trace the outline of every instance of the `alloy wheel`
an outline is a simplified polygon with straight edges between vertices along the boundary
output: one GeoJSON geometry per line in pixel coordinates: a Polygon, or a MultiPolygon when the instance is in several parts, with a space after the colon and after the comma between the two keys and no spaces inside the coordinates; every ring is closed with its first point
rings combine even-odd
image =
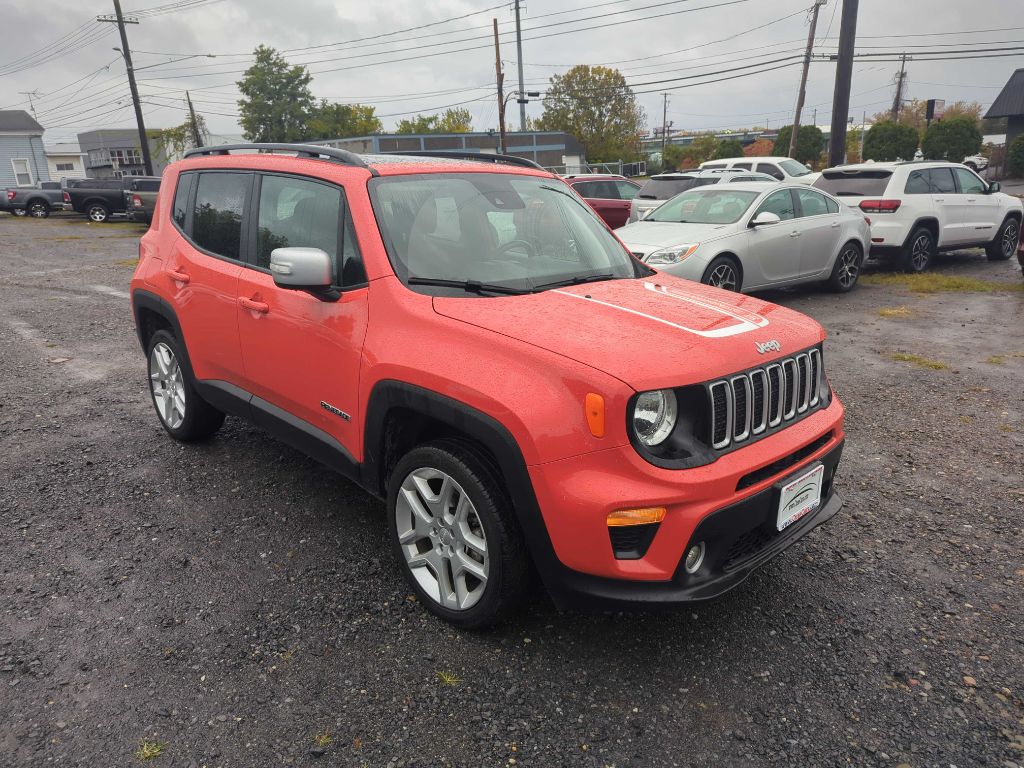
{"type": "Polygon", "coordinates": [[[29,209],[29,213],[32,217],[39,218],[45,218],[48,212],[47,208],[43,205],[38,203],[34,203],[29,209]]]}
{"type": "Polygon", "coordinates": [[[99,223],[106,221],[107,215],[106,210],[99,206],[92,206],[88,212],[88,217],[93,221],[99,223]]]}
{"type": "Polygon", "coordinates": [[[1011,220],[1007,225],[1004,231],[1002,239],[1002,251],[1004,256],[1008,259],[1012,257],[1017,248],[1018,244],[1019,231],[1017,223],[1011,220]]]}
{"type": "Polygon", "coordinates": [[[167,344],[161,342],[156,344],[150,354],[149,367],[152,394],[160,419],[171,429],[177,429],[184,422],[186,403],[182,370],[174,352],[167,344]]]}
{"type": "Polygon", "coordinates": [[[931,243],[930,236],[926,234],[921,234],[913,243],[911,251],[911,263],[915,271],[922,271],[927,265],[931,256],[931,243]]]}
{"type": "Polygon", "coordinates": [[[396,527],[400,549],[413,576],[426,594],[444,608],[455,611],[466,611],[478,603],[485,591],[490,568],[486,535],[474,504],[465,491],[454,478],[439,469],[422,467],[410,472],[402,482],[395,505],[396,527]]]}
{"type": "Polygon", "coordinates": [[[859,272],[859,253],[854,247],[849,247],[840,254],[840,263],[838,277],[839,283],[844,289],[849,288],[856,282],[859,272]]]}
{"type": "Polygon", "coordinates": [[[721,264],[714,269],[709,277],[708,284],[714,287],[718,287],[726,290],[733,291],[737,291],[738,279],[735,270],[730,264],[721,264]]]}

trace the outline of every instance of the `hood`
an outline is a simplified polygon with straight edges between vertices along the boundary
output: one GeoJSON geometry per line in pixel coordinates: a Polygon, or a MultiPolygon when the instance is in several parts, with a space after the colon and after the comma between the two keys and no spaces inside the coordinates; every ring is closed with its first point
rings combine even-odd
{"type": "Polygon", "coordinates": [[[671,246],[700,242],[732,232],[735,224],[702,224],[644,221],[638,221],[618,229],[615,233],[630,250],[640,250],[645,252],[671,246]]]}
{"type": "Polygon", "coordinates": [[[800,313],[748,296],[724,291],[661,273],[642,279],[621,279],[550,290],[535,294],[488,298],[435,297],[433,302],[436,313],[548,350],[609,374],[639,391],[702,382],[784,357],[823,340],[822,326],[800,313]],[[781,351],[761,355],[756,345],[778,340],[781,351]]]}

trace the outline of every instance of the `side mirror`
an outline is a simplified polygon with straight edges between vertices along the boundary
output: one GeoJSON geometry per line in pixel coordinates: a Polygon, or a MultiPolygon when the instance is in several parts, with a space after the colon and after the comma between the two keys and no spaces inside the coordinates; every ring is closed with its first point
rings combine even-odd
{"type": "Polygon", "coordinates": [[[1000,192],[1002,186],[997,182],[992,182],[988,185],[987,192],[990,194],[1000,192]]]}
{"type": "Polygon", "coordinates": [[[750,222],[750,227],[756,227],[780,223],[781,219],[777,214],[767,211],[762,211],[755,216],[750,222]]]}
{"type": "Polygon", "coordinates": [[[650,214],[654,212],[655,208],[647,209],[640,212],[639,216],[639,220],[643,220],[647,218],[650,214]]]}
{"type": "Polygon", "coordinates": [[[303,247],[287,247],[274,249],[271,253],[270,270],[276,285],[288,289],[309,291],[321,298],[337,298],[337,292],[332,290],[332,264],[329,255],[319,248],[303,247]]]}

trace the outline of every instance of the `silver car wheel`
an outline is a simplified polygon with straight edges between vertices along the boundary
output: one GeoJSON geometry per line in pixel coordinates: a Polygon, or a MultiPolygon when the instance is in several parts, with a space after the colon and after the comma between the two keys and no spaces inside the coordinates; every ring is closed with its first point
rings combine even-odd
{"type": "Polygon", "coordinates": [[[838,280],[843,289],[852,287],[856,283],[859,272],[859,265],[860,255],[856,248],[848,247],[840,254],[838,280]]]}
{"type": "Polygon", "coordinates": [[[40,203],[33,203],[28,210],[31,216],[37,218],[45,218],[48,214],[48,207],[40,203]]]}
{"type": "Polygon", "coordinates": [[[101,223],[107,219],[107,212],[102,206],[91,206],[88,211],[88,218],[94,222],[101,223]]]}
{"type": "Polygon", "coordinates": [[[152,396],[159,415],[164,424],[171,429],[177,429],[184,421],[186,409],[185,392],[182,370],[173,351],[167,344],[161,342],[156,344],[150,354],[149,369],[152,396]]]}
{"type": "Polygon", "coordinates": [[[1018,246],[1019,230],[1015,221],[1011,220],[1004,230],[1002,241],[1002,251],[1004,256],[1008,259],[1013,256],[1018,246]]]}
{"type": "Polygon", "coordinates": [[[915,271],[922,271],[927,265],[931,257],[931,243],[930,236],[926,234],[922,234],[914,241],[911,251],[911,263],[915,271]]]}
{"type": "Polygon", "coordinates": [[[488,545],[482,523],[472,501],[459,483],[443,471],[429,467],[422,467],[411,472],[403,481],[398,494],[394,511],[399,545],[406,562],[417,583],[428,596],[444,608],[455,611],[464,611],[473,607],[482,597],[486,588],[489,571],[488,545]]]}
{"type": "Polygon", "coordinates": [[[721,264],[711,272],[708,281],[709,285],[731,291],[737,291],[738,279],[735,270],[730,264],[721,264]]]}

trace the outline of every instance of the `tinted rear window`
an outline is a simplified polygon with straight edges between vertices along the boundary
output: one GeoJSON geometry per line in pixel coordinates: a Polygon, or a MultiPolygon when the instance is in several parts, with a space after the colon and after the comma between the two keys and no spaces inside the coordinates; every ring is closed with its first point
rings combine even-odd
{"type": "Polygon", "coordinates": [[[130,183],[130,188],[135,191],[159,191],[160,180],[156,179],[141,179],[139,180],[135,180],[130,183]]]}
{"type": "Polygon", "coordinates": [[[815,181],[814,186],[838,197],[849,196],[876,196],[884,193],[892,174],[890,170],[869,170],[847,171],[826,171],[815,181]]]}
{"type": "Polygon", "coordinates": [[[693,178],[669,179],[662,179],[652,178],[643,185],[637,194],[639,198],[666,200],[680,193],[690,189],[698,185],[698,180],[693,178]]]}

